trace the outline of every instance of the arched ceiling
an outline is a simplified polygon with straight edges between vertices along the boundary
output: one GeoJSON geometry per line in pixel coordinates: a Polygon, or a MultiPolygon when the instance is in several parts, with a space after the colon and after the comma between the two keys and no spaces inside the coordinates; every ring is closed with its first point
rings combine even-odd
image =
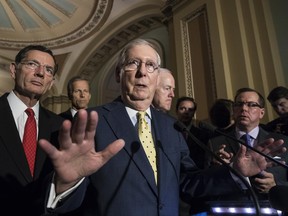
{"type": "MultiPolygon", "coordinates": [[[[162,10],[168,1],[164,0],[4,0],[0,2],[0,95],[4,92],[12,88],[13,82],[9,74],[9,65],[19,50],[27,45],[35,43],[46,46],[53,50],[60,68],[56,75],[55,83],[49,94],[57,95],[64,91],[67,82],[70,77],[77,74],[82,75],[90,80],[94,80],[101,71],[103,67],[110,59],[114,55],[129,41],[144,34],[164,25],[163,20],[164,16],[162,10]]],[[[158,40],[161,41],[161,35],[157,35],[158,40]]],[[[162,35],[166,38],[168,35],[162,35]]]]}
{"type": "Polygon", "coordinates": [[[111,11],[113,1],[95,0],[80,0],[76,1],[70,0],[16,0],[7,0],[3,1],[0,1],[0,47],[7,48],[16,48],[25,46],[25,44],[36,43],[40,43],[51,48],[62,46],[68,46],[72,43],[76,43],[88,37],[99,29],[107,19],[111,11]]]}

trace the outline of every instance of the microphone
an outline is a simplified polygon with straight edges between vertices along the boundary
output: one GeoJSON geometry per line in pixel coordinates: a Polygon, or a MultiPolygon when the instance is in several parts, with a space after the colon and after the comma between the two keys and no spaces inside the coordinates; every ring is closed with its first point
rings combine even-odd
{"type": "Polygon", "coordinates": [[[218,129],[214,126],[206,122],[202,121],[200,123],[199,121],[199,126],[202,130],[203,129],[207,130],[213,133],[216,133],[222,135],[239,143],[250,149],[255,152],[256,152],[262,156],[285,168],[288,168],[288,166],[286,164],[280,163],[282,162],[260,151],[253,147],[248,145],[243,141],[236,138],[225,133],[218,129]]]}
{"type": "Polygon", "coordinates": [[[196,144],[206,152],[207,152],[211,155],[217,160],[224,166],[228,168],[230,171],[232,173],[238,177],[247,188],[249,191],[251,195],[255,205],[256,215],[261,215],[260,211],[260,207],[259,202],[254,190],[253,189],[248,182],[238,171],[233,168],[221,158],[216,154],[208,147],[204,144],[191,133],[190,131],[182,122],[178,121],[177,121],[174,126],[175,126],[175,129],[182,132],[187,132],[188,136],[192,139],[195,144],[196,144]]]}
{"type": "Polygon", "coordinates": [[[280,185],[276,185],[269,190],[268,194],[269,200],[273,208],[280,210],[284,212],[288,212],[288,207],[287,203],[288,195],[288,186],[280,185]]]}

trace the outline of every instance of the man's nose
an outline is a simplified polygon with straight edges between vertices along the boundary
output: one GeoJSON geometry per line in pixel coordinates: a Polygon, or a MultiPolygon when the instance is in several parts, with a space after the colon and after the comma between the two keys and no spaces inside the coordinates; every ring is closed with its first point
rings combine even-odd
{"type": "Polygon", "coordinates": [[[45,73],[45,66],[42,65],[38,65],[40,66],[35,69],[35,74],[38,76],[43,77],[45,73]]]}

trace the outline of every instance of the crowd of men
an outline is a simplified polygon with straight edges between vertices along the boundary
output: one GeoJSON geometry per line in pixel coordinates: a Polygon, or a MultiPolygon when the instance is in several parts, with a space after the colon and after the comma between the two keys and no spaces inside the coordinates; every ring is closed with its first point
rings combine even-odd
{"type": "MultiPolygon", "coordinates": [[[[176,107],[177,118],[169,115],[174,94],[175,82],[172,72],[165,68],[161,68],[161,58],[152,43],[142,39],[137,39],[128,43],[120,52],[116,67],[116,79],[120,84],[120,95],[109,103],[94,107],[88,107],[91,96],[89,81],[79,75],[70,79],[67,86],[67,93],[72,106],[64,113],[56,114],[44,108],[39,100],[53,85],[58,66],[52,51],[42,45],[31,45],[21,49],[10,66],[10,72],[15,84],[13,90],[0,97],[1,114],[0,155],[1,160],[0,171],[1,188],[0,199],[2,209],[10,215],[69,215],[86,216],[90,215],[101,216],[107,215],[134,216],[190,215],[196,213],[197,200],[224,199],[250,199],[246,194],[247,185],[241,183],[241,178],[232,173],[231,169],[235,170],[251,184],[261,199],[267,199],[268,192],[274,185],[287,185],[287,169],[267,163],[266,158],[224,137],[212,137],[192,123],[197,107],[194,97],[178,97],[176,107]],[[230,166],[224,166],[216,162],[191,139],[190,133],[217,153],[230,166]],[[153,139],[148,143],[139,138],[139,115],[144,112],[145,128],[153,139]],[[179,120],[185,125],[186,131],[180,130],[175,126],[179,120]],[[32,120],[35,133],[31,136],[27,129],[32,120]],[[145,150],[150,144],[156,156],[149,155],[145,150]],[[184,211],[180,203],[187,204],[184,211]],[[26,145],[27,136],[31,137],[26,145]],[[153,170],[151,162],[156,164],[153,170]]],[[[286,115],[282,113],[288,107],[287,94],[282,98],[273,91],[267,98],[281,119],[281,127],[269,123],[266,127],[275,130],[275,134],[262,128],[260,121],[265,113],[265,101],[262,95],[254,89],[242,88],[237,91],[233,103],[233,127],[229,132],[238,139],[243,135],[249,136],[251,145],[261,152],[288,162],[286,150],[287,146],[286,136],[279,132],[285,131],[282,120],[286,115]]]]}

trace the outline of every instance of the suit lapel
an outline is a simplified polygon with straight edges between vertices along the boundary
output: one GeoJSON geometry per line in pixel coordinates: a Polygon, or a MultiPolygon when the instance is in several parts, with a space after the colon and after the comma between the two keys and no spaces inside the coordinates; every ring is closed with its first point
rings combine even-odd
{"type": "MultiPolygon", "coordinates": [[[[231,150],[231,151],[235,156],[239,150],[241,144],[227,137],[225,137],[225,143],[224,141],[225,145],[227,142],[227,146],[229,146],[231,150]]],[[[236,138],[235,131],[228,133],[229,136],[236,138]]]]}
{"type": "Polygon", "coordinates": [[[153,189],[155,193],[157,193],[157,189],[154,177],[153,171],[146,155],[143,149],[136,130],[129,117],[123,103],[117,103],[113,108],[108,105],[104,107],[111,111],[106,115],[104,117],[111,128],[115,134],[117,138],[121,138],[125,140],[125,145],[124,149],[129,155],[131,159],[137,167],[142,174],[144,178],[146,178],[149,183],[153,189]]]}
{"type": "MultiPolygon", "coordinates": [[[[167,183],[166,179],[169,179],[169,175],[174,175],[174,172],[173,174],[168,172],[167,168],[167,164],[174,166],[174,164],[172,164],[172,160],[167,153],[168,152],[167,147],[168,142],[169,144],[169,140],[167,140],[167,134],[165,128],[161,129],[162,128],[158,126],[160,125],[168,125],[160,115],[155,115],[156,111],[152,108],[151,107],[151,112],[153,121],[152,121],[155,146],[157,152],[158,180],[158,185],[160,188],[161,193],[164,199],[164,195],[167,191],[169,194],[169,189],[170,185],[165,184],[167,183]]],[[[174,169],[177,170],[177,168],[174,169]]]]}
{"type": "Polygon", "coordinates": [[[2,96],[1,98],[0,105],[1,109],[0,116],[1,121],[0,126],[1,127],[0,132],[0,136],[2,140],[1,142],[5,147],[8,153],[11,157],[14,162],[19,169],[19,174],[20,172],[29,183],[32,179],[29,168],[23,148],[21,140],[19,136],[19,133],[16,126],[13,115],[7,100],[7,96],[2,96]]]}
{"type": "MultiPolygon", "coordinates": [[[[38,126],[39,130],[38,135],[38,140],[41,139],[51,140],[51,128],[52,130],[51,120],[50,116],[46,113],[44,109],[40,106],[39,109],[39,119],[38,126]]],[[[34,176],[37,178],[39,176],[44,165],[44,163],[47,157],[44,151],[37,145],[37,150],[35,162],[35,169],[34,176]]]]}

